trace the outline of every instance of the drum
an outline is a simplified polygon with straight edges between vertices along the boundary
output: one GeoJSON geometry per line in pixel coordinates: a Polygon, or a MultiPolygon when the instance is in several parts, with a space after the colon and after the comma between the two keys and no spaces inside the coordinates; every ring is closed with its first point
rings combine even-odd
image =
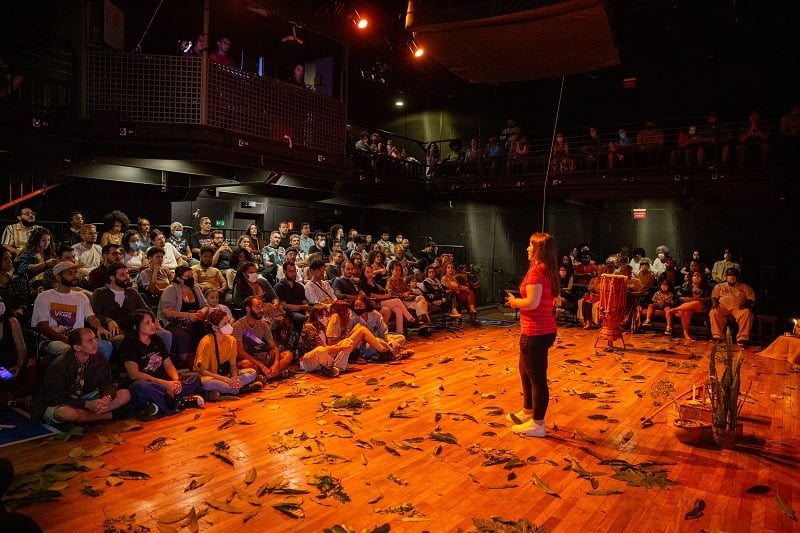
{"type": "Polygon", "coordinates": [[[627,278],[621,275],[607,274],[601,275],[600,297],[600,301],[599,305],[604,327],[612,329],[619,329],[626,317],[627,313],[627,288],[626,284],[627,278]]]}

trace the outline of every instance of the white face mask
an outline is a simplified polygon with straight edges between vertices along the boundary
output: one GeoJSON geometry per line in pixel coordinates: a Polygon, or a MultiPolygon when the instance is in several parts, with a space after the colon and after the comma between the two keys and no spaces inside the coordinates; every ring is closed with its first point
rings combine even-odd
{"type": "Polygon", "coordinates": [[[396,238],[396,242],[398,243],[402,243],[402,238],[396,238]]]}
{"type": "Polygon", "coordinates": [[[320,240],[318,243],[318,247],[321,248],[325,248],[326,244],[326,241],[324,240],[320,240]]]}
{"type": "Polygon", "coordinates": [[[223,326],[219,328],[220,333],[224,334],[225,335],[231,335],[233,332],[233,326],[229,323],[228,323],[223,326]]]}
{"type": "Polygon", "coordinates": [[[258,273],[249,273],[248,275],[247,273],[248,281],[252,283],[253,283],[257,282],[258,278],[258,273]]]}
{"type": "Polygon", "coordinates": [[[665,257],[665,255],[663,252],[658,254],[658,258],[662,260],[663,261],[665,257]]]}

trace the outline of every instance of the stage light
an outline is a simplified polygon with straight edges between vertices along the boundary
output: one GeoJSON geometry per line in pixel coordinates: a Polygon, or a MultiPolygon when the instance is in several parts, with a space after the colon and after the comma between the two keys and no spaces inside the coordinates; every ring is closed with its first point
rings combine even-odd
{"type": "Polygon", "coordinates": [[[400,98],[398,98],[395,102],[395,106],[398,107],[402,107],[405,105],[404,101],[400,98]]]}
{"type": "Polygon", "coordinates": [[[353,17],[352,19],[357,28],[361,29],[365,29],[368,25],[368,19],[359,15],[358,11],[354,9],[353,17]]]}
{"type": "Polygon", "coordinates": [[[416,42],[412,39],[409,43],[408,46],[414,57],[418,58],[424,55],[424,50],[422,47],[418,46],[416,42]]]}

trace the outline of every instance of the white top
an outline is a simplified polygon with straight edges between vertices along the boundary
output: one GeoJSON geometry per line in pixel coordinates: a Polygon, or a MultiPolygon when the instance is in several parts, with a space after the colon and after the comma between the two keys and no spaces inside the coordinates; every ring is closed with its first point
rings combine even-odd
{"type": "Polygon", "coordinates": [[[31,324],[35,328],[40,322],[48,322],[52,328],[62,333],[70,332],[74,328],[85,327],[87,317],[94,315],[89,299],[84,293],[72,291],[65,294],[53,289],[42,292],[35,298],[31,324]]]}

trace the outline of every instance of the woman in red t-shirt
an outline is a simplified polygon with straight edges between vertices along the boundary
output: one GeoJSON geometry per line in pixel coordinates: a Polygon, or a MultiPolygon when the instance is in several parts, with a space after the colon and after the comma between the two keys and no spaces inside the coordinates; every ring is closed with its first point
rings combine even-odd
{"type": "Polygon", "coordinates": [[[533,233],[527,251],[530,264],[528,271],[520,286],[520,297],[515,297],[510,292],[507,296],[507,304],[511,307],[520,309],[520,325],[521,329],[519,369],[522,383],[524,404],[522,410],[514,414],[509,414],[507,418],[516,423],[512,428],[513,432],[535,437],[546,437],[544,418],[549,400],[549,391],[547,381],[548,349],[554,343],[556,336],[555,298],[560,292],[560,283],[558,273],[557,247],[553,237],[546,233],[533,233]]]}

